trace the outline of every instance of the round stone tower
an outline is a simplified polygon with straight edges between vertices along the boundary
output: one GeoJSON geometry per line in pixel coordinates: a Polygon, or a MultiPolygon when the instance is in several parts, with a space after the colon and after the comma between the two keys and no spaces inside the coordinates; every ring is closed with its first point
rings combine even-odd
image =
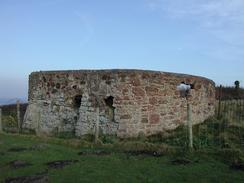
{"type": "Polygon", "coordinates": [[[23,128],[35,130],[39,134],[44,134],[51,135],[62,132],[70,132],[78,136],[91,133],[94,133],[96,121],[99,119],[99,127],[103,134],[114,134],[120,137],[135,137],[142,133],[148,135],[164,132],[166,130],[174,130],[178,125],[186,124],[187,114],[187,105],[186,98],[182,97],[180,93],[177,89],[178,85],[183,82],[192,86],[188,97],[188,101],[192,106],[192,118],[193,124],[201,123],[207,118],[214,115],[215,103],[215,86],[214,82],[206,78],[188,75],[154,71],[134,70],[77,70],[73,71],[43,71],[31,73],[29,77],[29,102],[24,121],[23,128]]]}

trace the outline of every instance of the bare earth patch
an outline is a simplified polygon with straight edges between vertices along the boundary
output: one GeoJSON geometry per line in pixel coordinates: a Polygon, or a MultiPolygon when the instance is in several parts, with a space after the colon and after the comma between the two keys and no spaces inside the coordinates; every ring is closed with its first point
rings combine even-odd
{"type": "Polygon", "coordinates": [[[186,165],[194,162],[190,160],[185,158],[178,158],[176,159],[171,161],[172,164],[175,165],[186,165]]]}
{"type": "Polygon", "coordinates": [[[8,163],[8,164],[11,168],[18,169],[16,168],[21,168],[33,165],[25,161],[21,160],[15,160],[8,163]]]}
{"type": "Polygon", "coordinates": [[[235,170],[240,170],[244,171],[244,163],[242,162],[236,162],[232,163],[233,164],[229,167],[232,169],[235,170]]]}
{"type": "Polygon", "coordinates": [[[54,161],[46,163],[46,164],[49,168],[58,169],[63,168],[64,167],[78,162],[78,160],[57,160],[59,161],[54,161]]]}
{"type": "Polygon", "coordinates": [[[8,152],[19,152],[28,151],[32,151],[37,150],[37,151],[41,150],[45,150],[48,146],[47,144],[35,144],[30,147],[29,148],[25,147],[13,147],[9,149],[8,148],[8,152]]]}
{"type": "Polygon", "coordinates": [[[8,149],[8,152],[18,152],[27,151],[28,149],[29,148],[21,147],[15,147],[8,149]]]}
{"type": "Polygon", "coordinates": [[[155,151],[139,150],[141,151],[125,151],[124,153],[131,156],[137,156],[141,155],[144,156],[148,156],[159,157],[163,155],[162,153],[155,151]]]}
{"type": "Polygon", "coordinates": [[[33,150],[43,150],[47,149],[48,145],[46,144],[35,144],[33,145],[28,149],[33,150]]]}
{"type": "Polygon", "coordinates": [[[48,181],[48,176],[46,175],[36,175],[32,176],[24,176],[11,178],[7,178],[5,181],[5,183],[47,183],[48,181]]]}
{"type": "Polygon", "coordinates": [[[80,155],[94,155],[101,156],[110,155],[111,153],[111,152],[103,150],[97,150],[93,151],[82,151],[77,154],[80,155]]]}

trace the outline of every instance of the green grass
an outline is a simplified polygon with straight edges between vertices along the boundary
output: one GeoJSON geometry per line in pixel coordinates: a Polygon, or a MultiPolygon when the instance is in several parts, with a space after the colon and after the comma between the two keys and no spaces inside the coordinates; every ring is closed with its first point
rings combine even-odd
{"type": "MultiPolygon", "coordinates": [[[[194,150],[189,151],[188,144],[187,130],[185,126],[181,126],[172,132],[166,132],[148,137],[142,136],[132,139],[119,139],[115,136],[101,135],[99,143],[94,145],[94,135],[87,135],[79,139],[75,139],[73,133],[68,132],[56,133],[56,137],[39,137],[32,135],[6,134],[8,133],[0,134],[0,182],[4,182],[5,178],[13,177],[34,175],[42,173],[46,173],[49,178],[49,182],[123,182],[177,182],[222,182],[244,182],[244,170],[234,170],[229,167],[234,163],[239,162],[244,165],[244,136],[243,103],[234,101],[222,101],[221,119],[210,119],[199,125],[193,127],[194,150]],[[78,160],[78,163],[72,164],[60,169],[49,169],[46,163],[58,160],[78,160]],[[24,160],[33,165],[27,167],[15,169],[11,168],[8,163],[14,160],[24,160]],[[9,152],[8,149],[17,147],[27,148],[27,151],[15,152],[9,152]],[[185,160],[191,162],[188,164],[172,164],[176,160],[185,160]],[[143,154],[156,152],[163,156],[158,157],[150,156],[143,154]],[[96,152],[102,151],[110,153],[106,155],[97,155],[96,152]],[[37,145],[44,148],[36,149],[32,149],[33,145],[37,145]],[[80,151],[85,152],[84,155],[78,155],[80,151]],[[138,156],[132,154],[143,153],[138,156]]],[[[8,115],[3,117],[3,126],[6,132],[16,128],[16,119],[8,115]]]]}
{"type": "MultiPolygon", "coordinates": [[[[244,182],[244,171],[236,171],[229,168],[231,161],[226,161],[232,156],[240,158],[243,151],[238,153],[234,152],[230,149],[216,149],[212,148],[204,149],[198,149],[193,152],[184,151],[184,148],[178,151],[174,151],[168,150],[169,147],[164,147],[167,145],[160,145],[160,141],[154,142],[130,141],[128,143],[124,141],[117,141],[114,145],[108,144],[97,146],[90,143],[85,143],[80,140],[71,140],[51,138],[41,138],[29,135],[0,134],[0,182],[4,181],[7,177],[11,177],[33,175],[44,172],[48,170],[49,182],[129,182],[174,182],[172,183],[181,182],[244,182]],[[143,155],[134,156],[123,153],[124,150],[133,150],[156,149],[158,148],[167,149],[162,157],[157,157],[143,155]],[[78,163],[66,166],[61,169],[49,169],[45,164],[48,162],[58,160],[69,160],[71,159],[78,160],[78,163]],[[7,164],[14,160],[24,160],[32,164],[32,166],[16,169],[10,168],[7,164]],[[24,147],[28,149],[37,144],[42,144],[43,148],[36,150],[28,150],[20,152],[7,152],[11,147],[24,147]],[[102,148],[112,154],[99,156],[94,154],[78,155],[79,152],[83,151],[92,152],[102,148]],[[189,159],[191,163],[184,165],[175,165],[170,162],[173,160],[183,158],[189,159]]],[[[105,142],[111,142],[108,138],[105,142]]]]}

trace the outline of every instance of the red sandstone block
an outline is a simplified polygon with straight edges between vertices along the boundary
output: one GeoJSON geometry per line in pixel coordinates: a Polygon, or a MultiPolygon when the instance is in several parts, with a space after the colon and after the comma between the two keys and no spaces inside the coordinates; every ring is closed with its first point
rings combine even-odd
{"type": "Polygon", "coordinates": [[[130,82],[133,86],[140,86],[141,84],[140,79],[138,78],[132,78],[131,77],[130,82]]]}
{"type": "Polygon", "coordinates": [[[157,99],[155,97],[151,97],[150,99],[149,97],[149,103],[152,105],[154,105],[158,103],[157,99]]]}
{"type": "Polygon", "coordinates": [[[201,84],[196,84],[194,88],[196,90],[200,90],[201,88],[201,84]]]}
{"type": "Polygon", "coordinates": [[[158,100],[158,104],[167,104],[168,103],[167,99],[163,98],[161,98],[158,100]]]}
{"type": "Polygon", "coordinates": [[[167,94],[166,90],[159,90],[158,93],[159,96],[167,96],[167,94]]]}
{"type": "Polygon", "coordinates": [[[141,75],[142,80],[143,79],[144,81],[144,79],[148,79],[150,76],[150,74],[145,72],[141,75]]]}
{"type": "Polygon", "coordinates": [[[130,100],[130,97],[129,96],[125,96],[121,99],[124,100],[130,100]]]}
{"type": "Polygon", "coordinates": [[[144,96],[145,95],[145,91],[140,87],[133,87],[132,91],[135,96],[144,96]]]}
{"type": "Polygon", "coordinates": [[[129,91],[126,87],[125,89],[122,89],[122,93],[123,95],[127,95],[129,91]]]}
{"type": "Polygon", "coordinates": [[[146,89],[147,96],[148,95],[152,95],[153,96],[158,94],[158,88],[155,86],[152,86],[144,88],[146,89]]]}
{"type": "Polygon", "coordinates": [[[159,123],[160,119],[160,115],[158,114],[151,114],[149,117],[149,121],[151,124],[155,124],[159,123]]]}

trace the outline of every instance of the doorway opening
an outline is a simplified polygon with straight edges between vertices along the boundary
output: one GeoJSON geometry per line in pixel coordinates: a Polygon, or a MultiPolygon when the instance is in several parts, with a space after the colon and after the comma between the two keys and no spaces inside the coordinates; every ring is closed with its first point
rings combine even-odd
{"type": "Polygon", "coordinates": [[[81,105],[81,103],[82,95],[76,95],[73,100],[73,104],[75,109],[79,109],[81,105]]]}
{"type": "Polygon", "coordinates": [[[104,99],[104,100],[107,107],[106,113],[108,114],[108,117],[110,121],[114,122],[115,120],[115,115],[114,110],[115,112],[115,106],[114,108],[113,103],[114,97],[112,96],[110,96],[104,99]]]}

